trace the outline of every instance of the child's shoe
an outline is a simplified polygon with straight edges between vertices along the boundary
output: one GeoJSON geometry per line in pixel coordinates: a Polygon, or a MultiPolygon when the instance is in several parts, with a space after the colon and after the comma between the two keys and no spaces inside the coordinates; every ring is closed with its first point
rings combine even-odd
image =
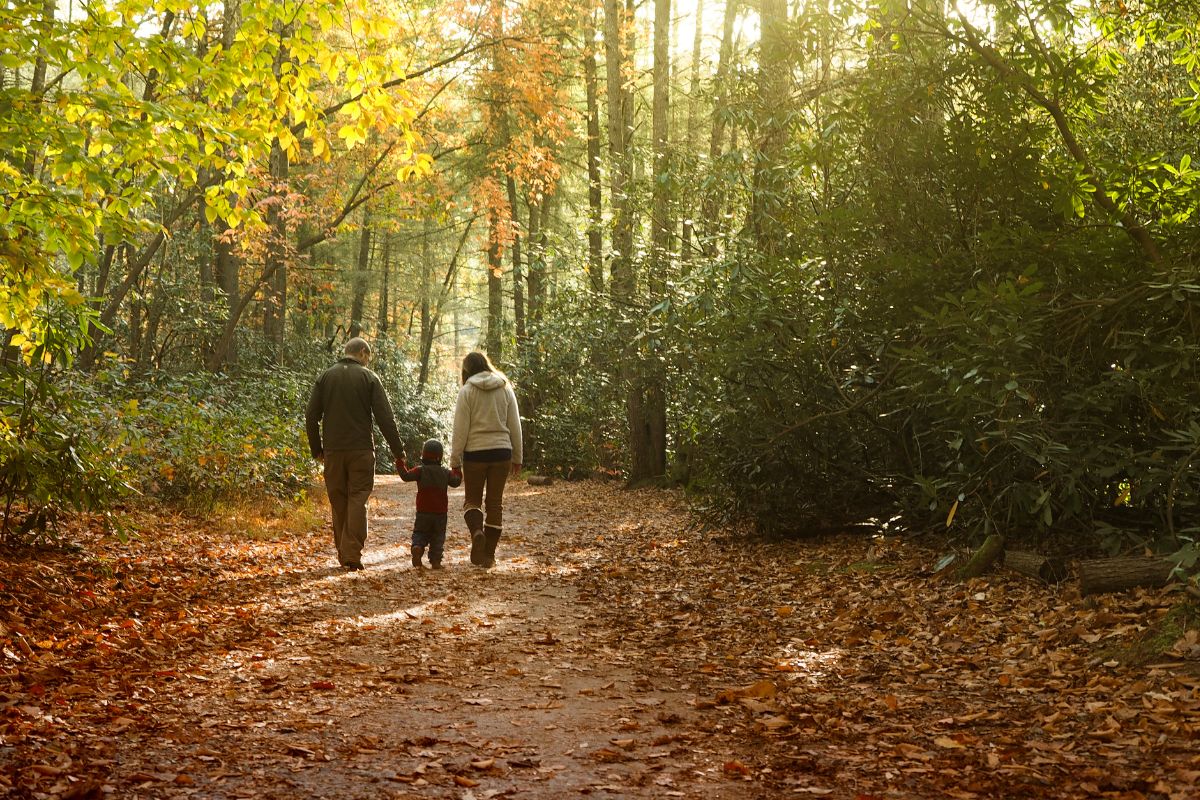
{"type": "Polygon", "coordinates": [[[422,568],[422,557],[424,553],[424,547],[415,545],[411,547],[411,560],[413,568],[422,568]]]}

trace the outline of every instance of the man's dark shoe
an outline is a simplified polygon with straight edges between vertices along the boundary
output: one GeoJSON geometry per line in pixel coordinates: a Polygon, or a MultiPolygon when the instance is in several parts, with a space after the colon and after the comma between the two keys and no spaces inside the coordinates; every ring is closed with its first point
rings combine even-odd
{"type": "Polygon", "coordinates": [[[342,565],[347,571],[360,571],[364,569],[363,565],[359,560],[354,562],[347,562],[342,565]]]}
{"type": "Polygon", "coordinates": [[[439,570],[444,569],[440,560],[435,562],[431,561],[431,569],[435,570],[439,570]]]}
{"type": "Polygon", "coordinates": [[[424,553],[424,547],[415,545],[411,547],[411,563],[414,568],[422,568],[422,557],[424,553]]]}

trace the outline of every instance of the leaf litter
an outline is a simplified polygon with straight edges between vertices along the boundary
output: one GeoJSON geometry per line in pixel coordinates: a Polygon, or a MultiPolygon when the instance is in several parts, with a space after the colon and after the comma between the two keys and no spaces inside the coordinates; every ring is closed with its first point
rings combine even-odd
{"type": "Polygon", "coordinates": [[[406,562],[413,497],[396,479],[378,479],[364,573],[343,573],[332,566],[327,531],[280,530],[264,541],[170,515],[141,520],[142,535],[123,545],[78,522],[79,553],[4,557],[0,569],[0,796],[51,798],[150,797],[633,797],[1053,797],[1189,798],[1200,779],[1200,687],[1195,636],[1184,635],[1160,662],[1137,666],[1109,657],[1106,647],[1141,635],[1179,600],[1167,590],[1082,599],[1069,585],[1051,589],[1005,573],[958,584],[930,573],[938,555],[905,538],[830,537],[818,542],[763,542],[733,530],[683,529],[683,499],[678,494],[595,483],[510,488],[500,565],[486,574],[467,565],[465,538],[452,516],[445,571],[416,571],[406,562]]]}

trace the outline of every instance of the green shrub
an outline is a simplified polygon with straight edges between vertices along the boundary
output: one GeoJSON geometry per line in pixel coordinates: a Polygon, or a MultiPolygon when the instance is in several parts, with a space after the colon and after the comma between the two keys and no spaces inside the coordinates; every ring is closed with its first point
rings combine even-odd
{"type": "Polygon", "coordinates": [[[102,510],[110,523],[116,520],[106,512],[128,493],[125,475],[116,455],[125,434],[103,398],[80,375],[65,370],[70,354],[83,341],[90,316],[76,308],[58,307],[41,309],[43,339],[23,353],[14,345],[0,361],[0,539],[5,544],[40,544],[56,539],[58,518],[64,510],[102,510]]]}

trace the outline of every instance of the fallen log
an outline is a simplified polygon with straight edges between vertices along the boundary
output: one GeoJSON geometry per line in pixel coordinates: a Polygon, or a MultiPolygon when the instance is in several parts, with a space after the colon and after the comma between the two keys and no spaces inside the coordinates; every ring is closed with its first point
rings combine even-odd
{"type": "Polygon", "coordinates": [[[967,563],[957,571],[956,576],[961,580],[977,577],[981,575],[999,558],[1004,554],[1005,540],[1003,536],[998,534],[991,534],[984,542],[967,563]]]}
{"type": "Polygon", "coordinates": [[[531,475],[526,480],[527,484],[531,486],[547,486],[553,483],[551,476],[535,475],[531,475]]]}
{"type": "Polygon", "coordinates": [[[1004,556],[1004,566],[1021,574],[1049,583],[1061,582],[1066,576],[1065,566],[1061,560],[1027,551],[1007,550],[1004,556]]]}
{"type": "Polygon", "coordinates": [[[1085,595],[1123,591],[1128,589],[1141,587],[1156,588],[1163,586],[1167,583],[1175,567],[1174,563],[1163,558],[1149,557],[1127,557],[1121,558],[1098,559],[1081,561],[1078,565],[1078,572],[1081,594],[1085,595]]]}

